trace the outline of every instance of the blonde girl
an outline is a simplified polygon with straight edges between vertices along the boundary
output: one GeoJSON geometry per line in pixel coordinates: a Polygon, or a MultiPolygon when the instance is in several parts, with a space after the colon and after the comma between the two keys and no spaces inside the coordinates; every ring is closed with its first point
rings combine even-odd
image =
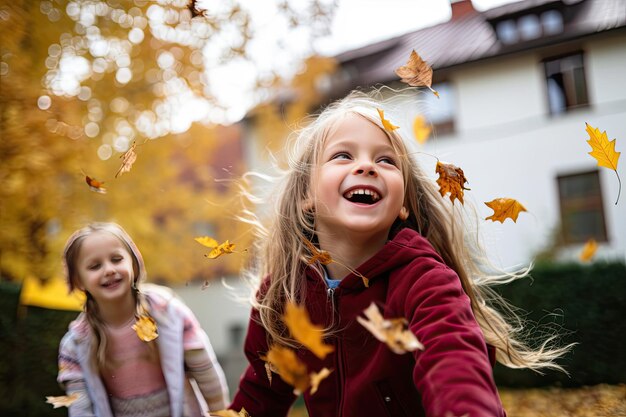
{"type": "Polygon", "coordinates": [[[146,277],[146,271],[141,254],[129,236],[119,225],[112,223],[93,223],[77,231],[69,239],[63,252],[69,289],[83,291],[86,296],[84,311],[70,325],[60,344],[58,381],[75,401],[69,407],[69,416],[126,417],[203,416],[207,406],[212,410],[223,409],[229,398],[225,379],[208,339],[192,312],[165,287],[141,283],[146,277]]]}
{"type": "Polygon", "coordinates": [[[310,417],[335,416],[505,416],[491,372],[495,360],[508,366],[533,369],[560,368],[554,361],[568,349],[550,348],[552,339],[532,350],[519,337],[520,328],[488,304],[497,298],[488,285],[507,281],[511,276],[490,277],[481,272],[478,248],[466,246],[464,229],[430,180],[409,153],[401,135],[385,129],[377,109],[381,104],[361,93],[354,93],[327,108],[296,137],[295,149],[276,196],[275,207],[268,226],[259,225],[259,249],[253,273],[260,278],[244,349],[250,362],[230,408],[238,411],[243,407],[254,417],[285,416],[294,399],[293,388],[277,377],[268,378],[264,357],[272,345],[292,347],[311,373],[326,367],[333,370],[314,394],[305,391],[304,398],[310,417]],[[374,338],[356,319],[373,301],[388,318],[403,317],[425,349],[398,355],[374,338]],[[306,306],[312,322],[327,328],[327,343],[334,346],[334,351],[321,360],[291,338],[281,319],[287,301],[306,306]],[[310,262],[318,251],[327,251],[335,262],[325,265],[310,262]]]}

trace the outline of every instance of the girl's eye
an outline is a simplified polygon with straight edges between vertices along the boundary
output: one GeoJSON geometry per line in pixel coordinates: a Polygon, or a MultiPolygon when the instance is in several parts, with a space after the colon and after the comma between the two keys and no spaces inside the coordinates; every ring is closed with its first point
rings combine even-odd
{"type": "Polygon", "coordinates": [[[100,264],[93,264],[88,267],[89,270],[97,270],[99,268],[100,264]]]}
{"type": "Polygon", "coordinates": [[[331,160],[338,160],[336,159],[345,160],[350,160],[351,158],[350,154],[349,154],[346,152],[341,152],[337,153],[331,157],[331,160]]]}
{"type": "Polygon", "coordinates": [[[378,163],[379,162],[392,165],[395,166],[397,166],[397,164],[395,160],[393,158],[389,157],[382,157],[378,159],[378,163]]]}
{"type": "Polygon", "coordinates": [[[121,257],[114,257],[113,259],[112,257],[112,262],[114,263],[118,263],[122,261],[124,259],[121,257]]]}

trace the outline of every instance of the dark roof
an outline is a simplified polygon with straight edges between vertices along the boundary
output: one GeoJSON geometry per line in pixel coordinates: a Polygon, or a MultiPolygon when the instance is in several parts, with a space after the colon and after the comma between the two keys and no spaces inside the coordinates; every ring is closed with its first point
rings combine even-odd
{"type": "Polygon", "coordinates": [[[344,68],[350,67],[354,77],[351,82],[357,85],[368,85],[397,79],[394,70],[407,62],[410,52],[414,49],[435,69],[441,69],[532,48],[556,44],[596,33],[626,26],[626,0],[523,0],[482,12],[475,12],[444,23],[405,34],[398,37],[341,53],[335,57],[344,68]],[[564,17],[563,31],[558,34],[512,44],[506,44],[497,39],[495,26],[498,22],[534,12],[541,12],[552,8],[560,9],[564,17]]]}

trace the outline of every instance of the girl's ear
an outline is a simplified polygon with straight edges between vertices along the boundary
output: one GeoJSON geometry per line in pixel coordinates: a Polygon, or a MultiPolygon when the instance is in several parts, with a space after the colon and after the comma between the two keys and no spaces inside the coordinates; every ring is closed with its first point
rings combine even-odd
{"type": "Polygon", "coordinates": [[[400,219],[400,220],[404,221],[408,219],[409,215],[409,213],[408,209],[404,206],[403,205],[398,216],[400,219]]]}

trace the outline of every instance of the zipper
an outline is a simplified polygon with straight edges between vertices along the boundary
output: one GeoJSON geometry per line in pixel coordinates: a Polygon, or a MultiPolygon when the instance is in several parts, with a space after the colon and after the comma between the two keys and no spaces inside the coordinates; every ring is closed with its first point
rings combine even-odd
{"type": "MultiPolygon", "coordinates": [[[[344,381],[343,358],[343,354],[340,337],[336,337],[337,361],[337,373],[339,381],[339,397],[338,408],[336,414],[337,417],[342,417],[343,398],[343,394],[345,391],[344,387],[345,381],[344,381]]],[[[339,323],[338,301],[335,300],[336,288],[328,288],[327,291],[328,298],[330,299],[331,303],[333,318],[333,325],[335,325],[335,318],[339,323]]]]}

